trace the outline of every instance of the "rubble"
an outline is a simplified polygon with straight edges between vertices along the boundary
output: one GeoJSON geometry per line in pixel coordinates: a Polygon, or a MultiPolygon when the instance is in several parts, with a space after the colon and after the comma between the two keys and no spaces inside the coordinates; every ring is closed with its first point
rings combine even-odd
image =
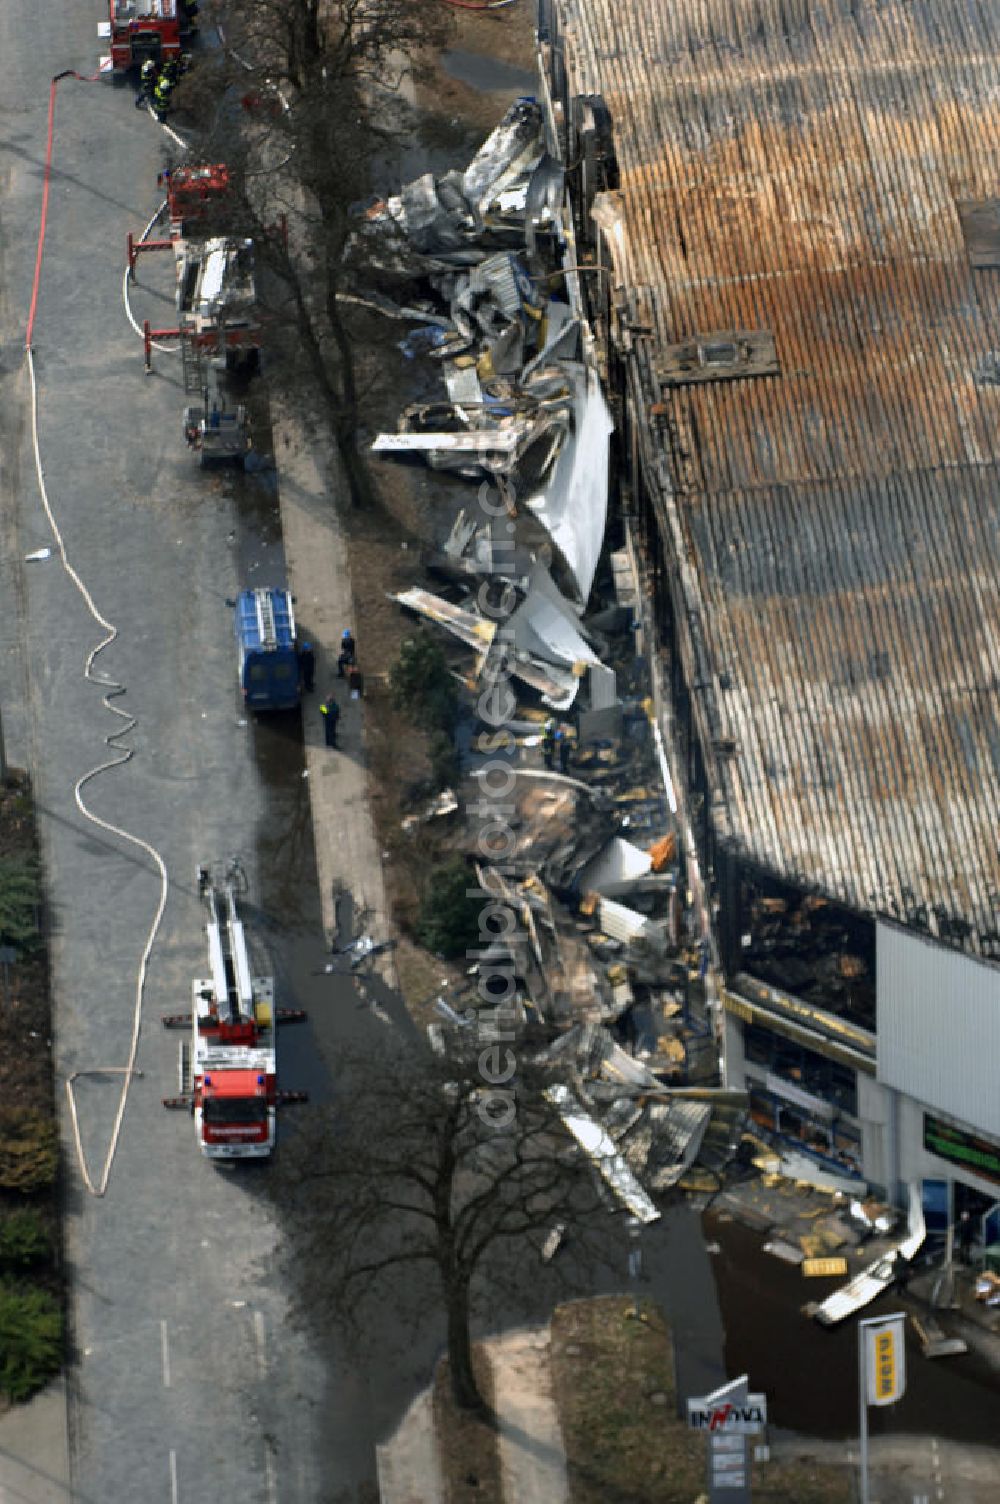
{"type": "MultiPolygon", "coordinates": [[[[601,388],[591,336],[579,297],[572,221],[565,207],[561,170],[546,150],[542,113],[533,100],[519,100],[463,172],[425,175],[365,212],[375,263],[407,293],[384,304],[392,317],[409,308],[419,326],[400,346],[407,358],[423,360],[443,390],[402,409],[396,431],[375,436],[375,454],[426,464],[430,470],[480,484],[479,504],[461,504],[425,563],[444,584],[403,589],[391,598],[449,636],[451,669],[479,703],[491,685],[503,684],[509,700],[502,765],[462,746],[465,779],[451,841],[473,864],[481,890],[513,918],[515,929],[484,938],[471,971],[487,1001],[491,972],[502,971],[514,1016],[529,1029],[533,1058],[553,1068],[552,1096],[569,1131],[590,1156],[618,1200],[644,1221],[659,1216],[649,1192],[669,1190],[694,1171],[716,1178],[737,1143],[746,1101],[701,1087],[717,1077],[718,1053],[708,1021],[696,950],[684,950],[682,856],[672,792],[649,712],[647,667],[637,656],[632,610],[620,604],[622,571],[604,563],[612,418],[601,388]],[[504,778],[502,851],[493,847],[496,790],[478,772],[504,778]]],[[[439,1008],[435,1048],[467,1023],[439,1008]]],[[[411,830],[438,814],[431,810],[409,817],[411,830]]]]}
{"type": "MultiPolygon", "coordinates": [[[[909,1190],[909,1210],[906,1236],[881,1254],[850,1281],[832,1294],[818,1306],[813,1314],[822,1325],[832,1326],[863,1309],[894,1283],[904,1265],[912,1260],[924,1242],[926,1232],[919,1185],[911,1183],[909,1190]]],[[[873,1227],[877,1224],[874,1219],[870,1219],[873,1227]]]]}

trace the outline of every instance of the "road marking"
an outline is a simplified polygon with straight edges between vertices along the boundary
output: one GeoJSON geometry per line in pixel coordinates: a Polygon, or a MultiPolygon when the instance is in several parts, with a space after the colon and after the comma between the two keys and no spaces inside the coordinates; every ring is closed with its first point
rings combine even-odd
{"type": "Polygon", "coordinates": [[[171,1386],[171,1377],[169,1343],[166,1320],[160,1319],[162,1374],[163,1384],[168,1390],[171,1386]]]}
{"type": "Polygon", "coordinates": [[[272,1441],[265,1438],[265,1475],[267,1504],[277,1504],[277,1495],[276,1472],[274,1462],[272,1441]]]}
{"type": "Polygon", "coordinates": [[[177,1473],[176,1452],[172,1448],[169,1452],[169,1460],[171,1495],[171,1504],[178,1504],[178,1490],[177,1473]]]}
{"type": "Polygon", "coordinates": [[[262,1311],[254,1311],[254,1326],[256,1349],[258,1377],[262,1380],[266,1378],[267,1369],[266,1360],[265,1332],[264,1317],[262,1311]]]}

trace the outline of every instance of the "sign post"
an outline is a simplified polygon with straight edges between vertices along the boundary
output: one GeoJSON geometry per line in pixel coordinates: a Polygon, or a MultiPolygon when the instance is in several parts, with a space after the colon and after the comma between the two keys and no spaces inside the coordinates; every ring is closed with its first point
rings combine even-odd
{"type": "Polygon", "coordinates": [[[905,1393],[905,1314],[897,1313],[888,1317],[859,1320],[859,1397],[860,1407],[859,1426],[861,1485],[861,1504],[870,1504],[868,1464],[868,1406],[882,1407],[896,1403],[905,1393]]]}
{"type": "Polygon", "coordinates": [[[744,1375],[704,1397],[687,1401],[689,1428],[707,1433],[709,1438],[708,1479],[710,1504],[750,1504],[751,1496],[748,1436],[759,1434],[765,1428],[767,1419],[766,1395],[748,1393],[748,1377],[744,1375]]]}

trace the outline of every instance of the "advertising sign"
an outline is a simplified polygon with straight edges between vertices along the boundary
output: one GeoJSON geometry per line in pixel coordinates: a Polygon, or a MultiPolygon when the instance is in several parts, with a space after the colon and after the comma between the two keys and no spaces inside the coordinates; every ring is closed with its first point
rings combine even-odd
{"type": "Polygon", "coordinates": [[[750,1504],[750,1466],[748,1436],[759,1434],[766,1425],[766,1396],[748,1393],[748,1378],[744,1375],[706,1396],[687,1400],[688,1423],[691,1428],[706,1435],[708,1440],[708,1479],[710,1504],[750,1504]]]}
{"type": "Polygon", "coordinates": [[[896,1315],[883,1321],[865,1323],[864,1328],[866,1347],[867,1403],[876,1407],[894,1404],[902,1397],[905,1390],[905,1351],[904,1336],[905,1316],[896,1315]]]}
{"type": "Polygon", "coordinates": [[[690,1428],[711,1433],[727,1433],[733,1435],[757,1435],[764,1429],[767,1423],[766,1396],[762,1394],[748,1395],[743,1403],[727,1402],[712,1403],[712,1397],[688,1401],[688,1423],[690,1428]]]}
{"type": "Polygon", "coordinates": [[[930,1114],[925,1114],[923,1136],[925,1149],[937,1156],[965,1169],[983,1178],[1000,1183],[1000,1146],[977,1136],[966,1132],[930,1114]]]}

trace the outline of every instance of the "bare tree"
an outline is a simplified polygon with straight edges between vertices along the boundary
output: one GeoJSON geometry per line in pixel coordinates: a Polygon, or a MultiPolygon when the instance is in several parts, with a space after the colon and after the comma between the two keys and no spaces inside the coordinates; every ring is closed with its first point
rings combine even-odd
{"type": "Polygon", "coordinates": [[[517,1309],[541,1271],[540,1250],[559,1223],[573,1243],[572,1274],[561,1259],[553,1267],[561,1288],[571,1288],[598,1263],[610,1264],[618,1236],[590,1165],[571,1140],[543,1091],[554,1080],[498,1042],[470,1045],[444,1059],[421,1047],[391,1045],[377,1054],[347,1056],[338,1109],[323,1109],[297,1119],[298,1134],[285,1144],[281,1172],[296,1188],[295,1200],[304,1211],[302,1256],[309,1271],[309,1307],[357,1330],[388,1296],[402,1310],[416,1270],[421,1266],[436,1276],[446,1323],[450,1377],[456,1403],[467,1410],[484,1408],[471,1365],[471,1325],[474,1315],[507,1300],[517,1309]]]}
{"type": "Polygon", "coordinates": [[[360,401],[355,316],[342,295],[358,276],[358,257],[353,254],[358,205],[371,194],[376,165],[394,150],[404,119],[398,94],[402,81],[414,72],[413,59],[444,36],[446,8],[403,0],[242,0],[224,8],[226,47],[214,68],[203,66],[200,86],[196,70],[185,90],[189,101],[205,95],[243,103],[239,144],[233,141],[233,109],[216,112],[216,132],[247,207],[250,228],[288,294],[298,340],[324,401],[353,502],[361,506],[371,501],[370,480],[357,446],[360,401]],[[281,240],[263,233],[280,218],[289,227],[281,240]]]}

